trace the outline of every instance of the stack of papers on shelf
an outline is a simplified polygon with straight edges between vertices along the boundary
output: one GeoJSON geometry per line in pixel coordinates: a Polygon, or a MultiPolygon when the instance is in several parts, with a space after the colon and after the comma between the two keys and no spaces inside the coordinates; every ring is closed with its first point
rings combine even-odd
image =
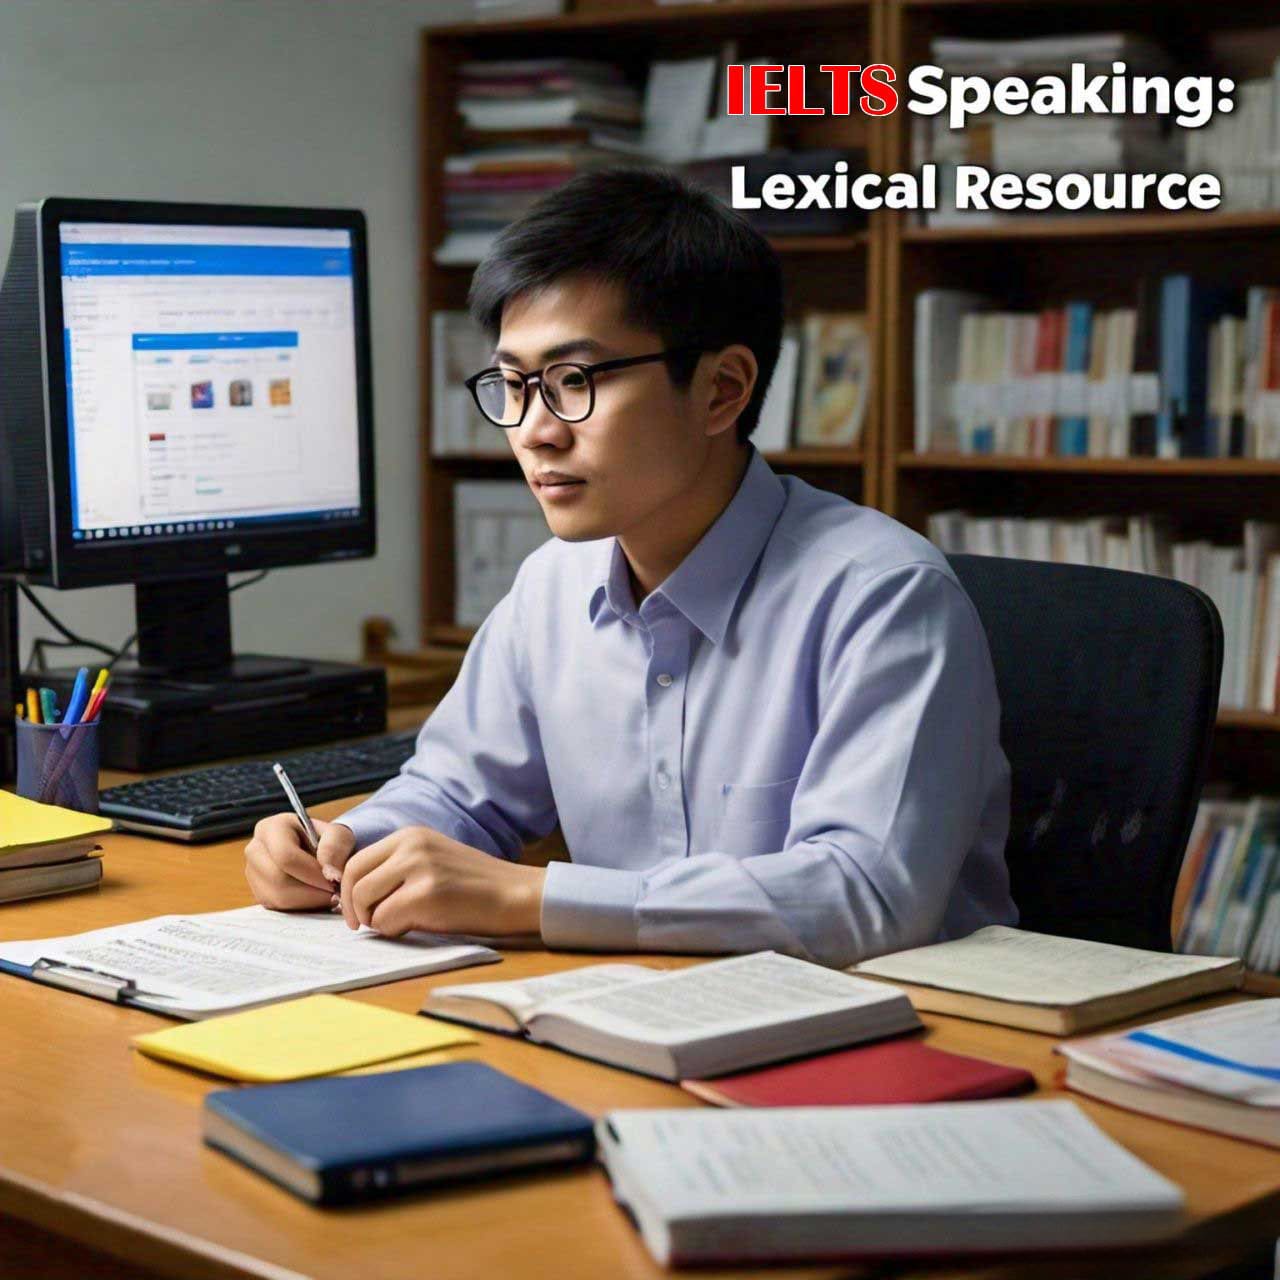
{"type": "Polygon", "coordinates": [[[315,992],[343,991],[501,959],[495,951],[483,946],[454,944],[450,938],[414,932],[392,941],[371,930],[350,931],[339,914],[277,913],[258,906],[227,911],[185,916],[165,916],[63,937],[0,944],[0,971],[179,1018],[194,1020],[315,992]]]}
{"type": "Polygon", "coordinates": [[[407,1059],[431,1051],[474,1043],[473,1036],[427,1019],[332,995],[319,994],[267,1007],[213,1018],[134,1037],[133,1046],[148,1056],[236,1080],[267,1083],[334,1074],[377,1063],[407,1059]]]}
{"type": "Polygon", "coordinates": [[[916,1029],[921,1023],[902,993],[772,951],[762,952],[665,972],[627,964],[598,965],[539,979],[435,988],[421,1012],[495,1030],[503,1030],[625,1068],[670,1080],[714,1075],[916,1029]]]}
{"type": "Polygon", "coordinates": [[[102,861],[93,855],[99,847],[96,837],[113,829],[111,820],[27,799],[6,791],[0,791],[0,903],[96,886],[102,878],[102,861]]]}
{"type": "Polygon", "coordinates": [[[1068,1088],[1136,1111],[1280,1148],[1280,999],[1246,1001],[1149,1024],[1131,1031],[1058,1046],[1058,1051],[1068,1058],[1066,1081],[1068,1088]]]}
{"type": "Polygon", "coordinates": [[[1179,1226],[1183,1192],[1117,1145],[1068,1101],[995,1101],[914,1107],[614,1111],[597,1123],[598,1151],[612,1178],[615,1196],[632,1213],[651,1252],[661,1264],[752,1262],[862,1255],[1102,1247],[1135,1244],[1172,1234],[1179,1226]]]}
{"type": "Polygon", "coordinates": [[[850,972],[892,982],[907,990],[916,1008],[1062,1035],[1134,1016],[1158,1007],[1239,986],[1243,975],[1242,963],[1236,958],[1177,955],[1024,931],[1004,926],[989,926],[961,939],[887,955],[853,966],[850,972]]]}

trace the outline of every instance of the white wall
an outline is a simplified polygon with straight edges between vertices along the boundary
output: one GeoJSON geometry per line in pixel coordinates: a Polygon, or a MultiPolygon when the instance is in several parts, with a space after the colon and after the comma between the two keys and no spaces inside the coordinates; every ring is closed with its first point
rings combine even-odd
{"type": "MultiPolygon", "coordinates": [[[[416,644],[418,623],[418,120],[418,29],[468,16],[468,0],[5,0],[0,3],[0,265],[8,254],[13,207],[25,199],[54,195],[352,206],[364,209],[369,221],[379,552],[374,560],[276,570],[264,583],[233,595],[234,640],[238,650],[339,658],[358,655],[360,620],[375,613],[392,617],[404,644],[416,644]]],[[[134,629],[132,588],[113,587],[69,592],[42,591],[43,600],[75,631],[116,645],[134,629]]],[[[21,619],[23,660],[34,636],[55,634],[24,602],[21,619]]]]}

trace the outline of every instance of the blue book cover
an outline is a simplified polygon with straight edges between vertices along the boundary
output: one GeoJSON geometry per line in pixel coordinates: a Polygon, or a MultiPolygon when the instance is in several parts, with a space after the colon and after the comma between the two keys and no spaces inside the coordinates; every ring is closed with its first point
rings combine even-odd
{"type": "MultiPolygon", "coordinates": [[[[1090,347],[1093,313],[1092,304],[1085,302],[1071,302],[1066,305],[1066,341],[1063,364],[1063,373],[1087,375],[1090,364],[1090,347]]],[[[1060,418],[1057,428],[1056,453],[1065,456],[1086,456],[1088,452],[1088,415],[1072,414],[1060,418]]]]}
{"type": "Polygon", "coordinates": [[[207,1144],[228,1153],[304,1198],[327,1205],[365,1199],[428,1184],[547,1164],[585,1161],[595,1153],[591,1117],[480,1062],[459,1062],[362,1076],[324,1078],[212,1092],[205,1100],[204,1135],[207,1144]]]}

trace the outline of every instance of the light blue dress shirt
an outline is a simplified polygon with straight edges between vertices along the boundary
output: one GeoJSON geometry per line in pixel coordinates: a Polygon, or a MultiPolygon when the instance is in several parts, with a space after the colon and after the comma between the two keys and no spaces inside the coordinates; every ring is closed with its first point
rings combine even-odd
{"type": "Polygon", "coordinates": [[[735,497],[676,570],[636,608],[623,555],[614,538],[576,544],[553,539],[525,559],[511,590],[476,631],[455,684],[427,720],[401,773],[343,817],[362,847],[402,827],[423,825],[508,860],[560,823],[571,858],[547,869],[541,919],[543,940],[553,947],[717,953],[773,949],[834,966],[1016,920],[1003,853],[1009,818],[1010,769],[999,743],[999,703],[985,634],[973,605],[936,547],[886,515],[773,471],[755,448],[735,497]]]}

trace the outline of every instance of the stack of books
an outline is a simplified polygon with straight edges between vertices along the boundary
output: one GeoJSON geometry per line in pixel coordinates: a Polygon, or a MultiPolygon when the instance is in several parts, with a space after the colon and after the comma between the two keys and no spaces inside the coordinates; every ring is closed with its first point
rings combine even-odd
{"type": "Polygon", "coordinates": [[[97,836],[113,829],[111,820],[39,803],[0,789],[0,903],[95,887],[103,876],[97,836]]]}
{"type": "Polygon", "coordinates": [[[1010,312],[982,295],[943,289],[925,290],[917,296],[915,314],[915,448],[917,452],[995,453],[1019,456],[1280,458],[1280,290],[1259,286],[1240,291],[1182,274],[1138,281],[1133,306],[1103,310],[1082,299],[1030,312],[1010,312]]]}
{"type": "Polygon", "coordinates": [[[610,148],[639,143],[642,118],[641,97],[619,68],[608,62],[570,58],[469,61],[460,65],[457,109],[463,120],[465,150],[444,160],[444,205],[447,236],[434,255],[439,263],[479,262],[503,227],[527,211],[540,197],[585,169],[622,162],[624,153],[610,148]]]}
{"type": "Polygon", "coordinates": [[[1106,516],[1070,519],[975,516],[955,509],[932,513],[927,520],[927,535],[943,552],[990,555],[1092,566],[1170,576],[1206,592],[1217,606],[1224,626],[1224,664],[1219,698],[1221,707],[1270,712],[1280,711],[1280,524],[1246,519],[1241,544],[1219,546],[1206,540],[1174,541],[1168,522],[1154,515],[1106,516]]]}
{"type": "Polygon", "coordinates": [[[1173,921],[1175,944],[1181,952],[1206,954],[1234,954],[1242,956],[1250,969],[1264,973],[1280,973],[1280,799],[1256,796],[1247,801],[1207,799],[1200,803],[1187,847],[1174,900],[1173,921]]]}
{"type": "MultiPolygon", "coordinates": [[[[917,118],[912,128],[912,169],[931,162],[939,167],[939,193],[954,192],[954,171],[958,165],[977,165],[1021,176],[1037,172],[1053,174],[1134,171],[1161,174],[1179,169],[1182,149],[1174,133],[1162,127],[1158,118],[1144,115],[1052,117],[1032,114],[1006,115],[993,111],[971,117],[964,129],[951,129],[946,115],[917,118]]],[[[1113,62],[1125,62],[1129,75],[1168,74],[1172,65],[1166,52],[1147,38],[1128,33],[1088,33],[1014,40],[993,40],[944,37],[933,40],[930,60],[951,75],[979,76],[992,80],[1016,75],[1034,85],[1038,76],[1069,77],[1071,63],[1082,63],[1094,74],[1111,74],[1113,62]]],[[[1030,214],[960,211],[945,203],[926,215],[928,225],[983,225],[1030,214]]]]}

